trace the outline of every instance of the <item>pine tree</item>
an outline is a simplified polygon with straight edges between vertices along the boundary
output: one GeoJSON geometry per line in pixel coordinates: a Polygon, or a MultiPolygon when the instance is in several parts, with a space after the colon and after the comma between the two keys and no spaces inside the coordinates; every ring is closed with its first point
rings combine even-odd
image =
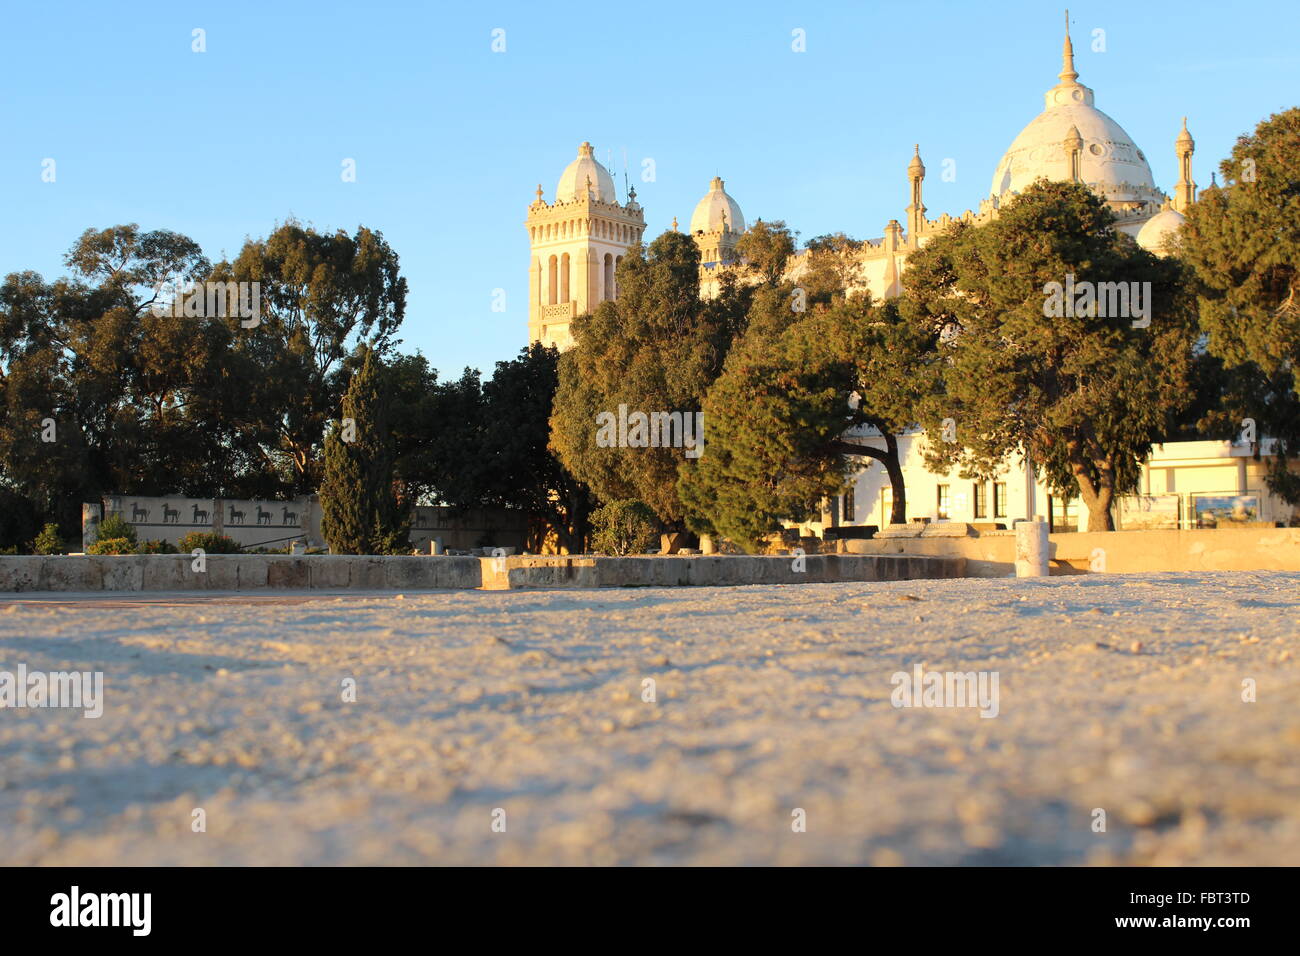
{"type": "Polygon", "coordinates": [[[910,257],[904,281],[918,320],[941,330],[942,396],[924,403],[921,418],[929,436],[927,462],[934,471],[960,467],[962,476],[988,478],[1014,455],[1026,455],[1055,492],[1080,496],[1089,511],[1089,530],[1114,530],[1111,508],[1116,496],[1136,490],[1142,462],[1154,442],[1164,440],[1177,414],[1190,403],[1190,377],[1195,330],[1185,268],[1176,259],[1156,257],[1114,228],[1114,214],[1086,185],[1039,181],[1001,209],[998,218],[979,226],[957,225],[910,257]],[[945,420],[955,433],[954,442],[939,440],[945,420]],[[1135,314],[1139,294],[1145,316],[1135,314]]]}
{"type": "Polygon", "coordinates": [[[324,473],[320,490],[322,532],[334,553],[375,554],[400,553],[408,549],[409,514],[401,507],[394,490],[395,449],[388,425],[389,402],[378,355],[366,348],[360,369],[354,374],[344,398],[342,419],[326,439],[324,473]]]}
{"type": "Polygon", "coordinates": [[[1218,406],[1201,419],[1200,426],[1217,438],[1237,437],[1245,417],[1256,421],[1258,435],[1276,440],[1266,479],[1272,492],[1292,504],[1300,504],[1300,477],[1290,463],[1300,449],[1300,419],[1296,414],[1300,388],[1300,236],[1300,108],[1290,108],[1259,123],[1253,133],[1239,137],[1230,157],[1219,165],[1226,186],[1207,189],[1188,211],[1177,251],[1195,273],[1201,330],[1207,335],[1209,352],[1226,367],[1214,395],[1218,406]]]}

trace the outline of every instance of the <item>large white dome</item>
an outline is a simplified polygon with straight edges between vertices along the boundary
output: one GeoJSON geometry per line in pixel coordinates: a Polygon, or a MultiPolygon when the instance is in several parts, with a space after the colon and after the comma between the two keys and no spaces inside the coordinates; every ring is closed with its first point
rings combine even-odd
{"type": "Polygon", "coordinates": [[[719,232],[726,228],[733,232],[743,233],[746,227],[742,212],[733,198],[725,192],[723,179],[715,176],[711,181],[709,193],[697,204],[690,221],[690,231],[692,235],[702,232],[707,233],[719,232]]]}
{"type": "Polygon", "coordinates": [[[1064,46],[1061,82],[1045,94],[1045,110],[1026,126],[1012,143],[997,166],[991,185],[991,195],[1001,197],[1010,192],[1021,192],[1041,176],[1053,181],[1070,181],[1073,176],[1071,154],[1065,143],[1075,130],[1082,140],[1079,178],[1106,199],[1121,201],[1150,201],[1156,193],[1154,179],[1144,154],[1116,121],[1094,106],[1093,91],[1077,81],[1078,74],[1074,71],[1072,46],[1067,32],[1064,46]]]}
{"type": "Polygon", "coordinates": [[[556,193],[557,201],[571,201],[585,197],[589,182],[592,196],[598,200],[611,203],[616,202],[614,183],[609,171],[593,157],[593,150],[589,142],[584,142],[579,146],[577,158],[567,166],[560,178],[556,193]]]}

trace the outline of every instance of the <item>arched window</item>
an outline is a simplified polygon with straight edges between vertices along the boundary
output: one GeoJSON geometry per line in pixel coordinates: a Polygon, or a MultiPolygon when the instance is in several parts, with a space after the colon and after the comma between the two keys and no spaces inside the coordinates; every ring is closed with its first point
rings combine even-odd
{"type": "Polygon", "coordinates": [[[613,254],[606,253],[604,257],[604,267],[603,300],[611,300],[615,298],[614,287],[615,266],[613,254]]]}
{"type": "Polygon", "coordinates": [[[570,301],[570,255],[566,252],[562,257],[560,267],[560,301],[566,303],[570,301]]]}
{"type": "Polygon", "coordinates": [[[549,259],[548,281],[548,304],[553,305],[557,303],[557,274],[558,264],[556,255],[551,255],[549,259]]]}

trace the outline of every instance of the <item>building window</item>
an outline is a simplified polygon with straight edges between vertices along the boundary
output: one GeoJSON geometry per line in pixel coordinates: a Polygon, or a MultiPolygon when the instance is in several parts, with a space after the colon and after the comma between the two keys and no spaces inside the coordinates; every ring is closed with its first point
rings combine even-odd
{"type": "Polygon", "coordinates": [[[855,520],[855,491],[854,486],[850,485],[843,494],[842,513],[844,522],[855,520]]]}
{"type": "Polygon", "coordinates": [[[939,484],[937,487],[937,519],[945,519],[949,518],[950,504],[950,486],[947,484],[939,484]]]}
{"type": "Polygon", "coordinates": [[[976,481],[973,485],[973,501],[974,517],[977,519],[983,519],[988,518],[987,482],[983,481],[976,481]]]}
{"type": "Polygon", "coordinates": [[[1049,527],[1052,533],[1071,532],[1078,532],[1078,517],[1076,507],[1077,498],[1063,498],[1057,495],[1048,495],[1048,511],[1049,527]]]}
{"type": "Polygon", "coordinates": [[[993,482],[994,496],[994,517],[999,518],[1003,518],[1007,517],[1007,491],[1005,482],[993,482]]]}

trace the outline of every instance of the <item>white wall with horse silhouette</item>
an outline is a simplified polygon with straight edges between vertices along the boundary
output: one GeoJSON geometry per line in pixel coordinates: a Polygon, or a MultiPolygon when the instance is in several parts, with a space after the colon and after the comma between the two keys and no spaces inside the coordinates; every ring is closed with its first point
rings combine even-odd
{"type": "Polygon", "coordinates": [[[295,541],[308,547],[323,547],[319,524],[319,506],[313,496],[286,501],[218,499],[200,499],[177,496],[156,497],[120,495],[103,498],[104,516],[116,514],[135,528],[139,540],[164,540],[174,544],[190,532],[217,532],[227,535],[246,548],[283,548],[295,541]]]}
{"type": "MultiPolygon", "coordinates": [[[[116,514],[136,529],[138,541],[163,540],[175,545],[189,532],[219,532],[235,540],[244,548],[284,549],[294,542],[307,548],[326,548],[320,528],[321,513],[318,497],[312,494],[287,501],[221,499],[200,499],[177,496],[146,496],[118,495],[103,498],[103,516],[116,514]]],[[[522,513],[501,508],[470,509],[462,511],[436,506],[421,506],[413,509],[409,540],[413,550],[428,554],[430,543],[437,539],[444,549],[465,550],[486,547],[513,548],[516,553],[523,551],[527,535],[527,519],[522,513]]],[[[87,543],[97,537],[90,527],[86,527],[87,543]]]]}

